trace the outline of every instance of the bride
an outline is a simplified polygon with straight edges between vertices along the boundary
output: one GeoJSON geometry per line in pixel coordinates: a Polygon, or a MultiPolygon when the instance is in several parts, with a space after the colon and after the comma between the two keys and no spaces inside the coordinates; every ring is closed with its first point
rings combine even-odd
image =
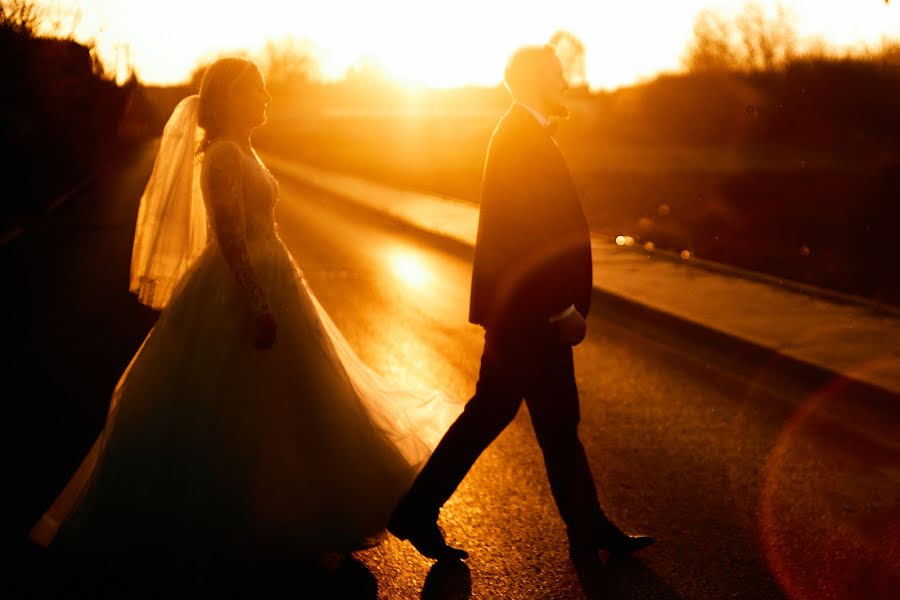
{"type": "Polygon", "coordinates": [[[144,304],[164,310],[115,387],[104,429],[70,482],[29,534],[33,541],[102,566],[162,554],[167,564],[189,568],[253,556],[314,557],[327,552],[348,552],[377,542],[396,503],[461,407],[437,395],[392,389],[357,358],[312,293],[277,233],[273,213],[279,186],[251,147],[250,132],[264,122],[268,96],[262,76],[252,61],[225,57],[208,68],[198,94],[181,101],[166,126],[154,168],[140,203],[132,260],[131,289],[144,304]]]}

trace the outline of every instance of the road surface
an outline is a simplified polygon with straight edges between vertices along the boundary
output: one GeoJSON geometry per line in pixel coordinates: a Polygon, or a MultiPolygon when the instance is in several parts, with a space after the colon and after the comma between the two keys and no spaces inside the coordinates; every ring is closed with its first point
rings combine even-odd
{"type": "MultiPolygon", "coordinates": [[[[442,512],[441,523],[451,541],[468,550],[471,558],[464,564],[434,565],[396,538],[362,553],[340,570],[335,586],[363,597],[396,598],[620,598],[651,599],[888,598],[900,579],[900,422],[894,398],[866,396],[839,380],[825,381],[746,357],[629,310],[598,295],[588,321],[589,336],[576,350],[576,373],[582,400],[581,433],[605,509],[626,530],[653,534],[659,542],[633,558],[577,570],[568,558],[564,530],[553,503],[526,409],[483,455],[442,512]]],[[[20,456],[14,482],[23,491],[15,505],[13,526],[20,535],[49,502],[99,431],[112,386],[156,317],[127,294],[127,273],[136,202],[152,161],[152,147],[125,159],[94,186],[50,215],[44,224],[0,250],[0,276],[12,283],[2,305],[14,357],[10,374],[23,426],[9,429],[20,456]]],[[[437,388],[465,400],[474,389],[482,340],[481,329],[466,323],[470,249],[424,234],[283,177],[277,215],[280,233],[320,300],[366,363],[398,383],[437,388]]],[[[32,567],[41,557],[22,547],[32,567]]],[[[303,597],[304,581],[297,580],[296,597],[303,597]]]]}

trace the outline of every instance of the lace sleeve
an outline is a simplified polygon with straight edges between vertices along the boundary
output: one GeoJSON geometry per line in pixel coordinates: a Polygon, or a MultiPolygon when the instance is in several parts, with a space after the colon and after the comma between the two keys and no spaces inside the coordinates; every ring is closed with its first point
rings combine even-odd
{"type": "Polygon", "coordinates": [[[223,143],[207,149],[204,166],[207,170],[208,207],[212,228],[224,256],[254,314],[259,315],[271,311],[262,288],[250,261],[246,243],[242,180],[242,163],[240,151],[234,144],[223,143]]]}

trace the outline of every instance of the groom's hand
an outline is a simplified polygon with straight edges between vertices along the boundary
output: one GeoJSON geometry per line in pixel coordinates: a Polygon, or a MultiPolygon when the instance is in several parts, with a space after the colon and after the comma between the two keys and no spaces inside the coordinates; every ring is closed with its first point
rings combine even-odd
{"type": "Polygon", "coordinates": [[[256,316],[256,334],[254,346],[259,350],[265,350],[269,349],[274,345],[276,338],[276,324],[273,314],[266,312],[256,316]]]}
{"type": "Polygon", "coordinates": [[[565,317],[555,322],[561,340],[568,345],[575,346],[579,344],[585,338],[586,332],[586,322],[583,316],[576,310],[574,310],[565,317]]]}

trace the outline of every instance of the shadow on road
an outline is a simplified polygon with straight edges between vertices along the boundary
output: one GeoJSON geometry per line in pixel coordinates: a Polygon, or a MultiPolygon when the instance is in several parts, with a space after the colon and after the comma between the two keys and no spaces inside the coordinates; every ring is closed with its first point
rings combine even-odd
{"type": "Polygon", "coordinates": [[[661,600],[680,600],[680,596],[663,581],[658,575],[639,560],[633,557],[612,557],[605,563],[597,556],[573,558],[576,573],[587,597],[592,600],[644,600],[648,599],[661,600]]]}
{"type": "Polygon", "coordinates": [[[438,561],[431,568],[424,583],[421,596],[422,600],[466,600],[471,597],[471,576],[469,568],[464,562],[456,560],[438,561]]]}
{"type": "Polygon", "coordinates": [[[375,577],[362,562],[352,557],[345,557],[336,574],[334,588],[335,597],[341,598],[376,599],[378,595],[378,585],[375,577]]]}
{"type": "Polygon", "coordinates": [[[378,596],[378,584],[375,577],[364,564],[351,555],[339,555],[331,562],[327,560],[307,562],[289,560],[257,562],[249,571],[236,577],[232,574],[226,574],[197,589],[199,593],[193,597],[288,598],[335,598],[361,600],[375,600],[378,596]]]}
{"type": "Polygon", "coordinates": [[[29,544],[13,556],[12,576],[5,583],[12,592],[10,597],[39,599],[76,598],[300,598],[333,598],[361,600],[375,600],[378,596],[378,581],[365,565],[351,555],[342,555],[331,561],[259,558],[241,562],[206,564],[204,568],[181,567],[169,563],[167,554],[158,552],[132,560],[119,560],[111,555],[100,562],[86,562],[80,557],[45,549],[29,544]]]}

